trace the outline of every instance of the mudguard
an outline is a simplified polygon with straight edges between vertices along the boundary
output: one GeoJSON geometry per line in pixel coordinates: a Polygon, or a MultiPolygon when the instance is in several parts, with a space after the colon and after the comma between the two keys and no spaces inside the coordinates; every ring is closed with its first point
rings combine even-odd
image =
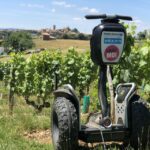
{"type": "Polygon", "coordinates": [[[76,94],[74,88],[69,84],[64,85],[62,88],[60,88],[55,91],[54,92],[55,98],[60,97],[64,97],[69,100],[73,103],[76,109],[78,118],[79,126],[79,131],[80,129],[80,105],[79,100],[76,94]]]}

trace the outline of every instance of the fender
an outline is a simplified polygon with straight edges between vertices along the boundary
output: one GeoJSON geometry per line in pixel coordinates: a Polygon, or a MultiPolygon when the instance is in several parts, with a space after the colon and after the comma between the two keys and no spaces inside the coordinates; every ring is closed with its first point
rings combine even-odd
{"type": "Polygon", "coordinates": [[[60,97],[64,97],[69,100],[73,103],[76,109],[78,118],[79,126],[79,131],[80,129],[80,103],[78,98],[73,88],[70,84],[66,84],[68,85],[65,85],[61,88],[60,88],[55,91],[54,90],[54,94],[55,98],[60,97]]]}
{"type": "Polygon", "coordinates": [[[128,128],[131,129],[132,127],[132,117],[131,112],[132,114],[131,110],[132,112],[132,103],[139,100],[140,98],[140,96],[135,93],[137,92],[133,93],[133,94],[130,99],[128,105],[127,109],[128,117],[128,128]]]}

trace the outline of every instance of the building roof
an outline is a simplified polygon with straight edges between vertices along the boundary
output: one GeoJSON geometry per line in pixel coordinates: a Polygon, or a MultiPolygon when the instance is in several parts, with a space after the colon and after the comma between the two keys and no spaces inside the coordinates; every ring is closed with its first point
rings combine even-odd
{"type": "Polygon", "coordinates": [[[42,35],[50,36],[50,34],[48,33],[42,33],[42,35]]]}

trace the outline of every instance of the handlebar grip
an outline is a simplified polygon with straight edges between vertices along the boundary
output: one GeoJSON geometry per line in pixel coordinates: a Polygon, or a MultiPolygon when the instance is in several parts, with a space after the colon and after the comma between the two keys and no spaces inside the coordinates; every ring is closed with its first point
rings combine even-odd
{"type": "Polygon", "coordinates": [[[106,14],[102,14],[100,15],[86,15],[85,18],[88,19],[103,19],[107,17],[106,14]]]}
{"type": "Polygon", "coordinates": [[[131,21],[133,20],[132,17],[128,16],[126,16],[116,15],[117,20],[118,19],[131,21]]]}

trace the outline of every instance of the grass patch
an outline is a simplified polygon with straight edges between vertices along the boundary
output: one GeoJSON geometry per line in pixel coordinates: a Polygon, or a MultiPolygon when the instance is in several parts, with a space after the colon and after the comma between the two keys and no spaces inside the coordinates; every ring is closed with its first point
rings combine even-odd
{"type": "Polygon", "coordinates": [[[90,46],[89,41],[81,40],[62,40],[64,39],[60,40],[54,40],[44,41],[41,39],[34,39],[35,47],[36,49],[40,48],[55,49],[61,49],[63,52],[67,52],[68,48],[73,47],[77,49],[77,51],[82,52],[84,52],[90,49],[90,46]]]}
{"type": "MultiPolygon", "coordinates": [[[[76,51],[83,53],[90,50],[90,45],[89,41],[85,40],[65,40],[63,39],[59,40],[61,39],[55,40],[44,41],[41,39],[33,39],[34,44],[35,42],[35,47],[33,48],[34,50],[37,49],[45,48],[50,50],[54,50],[59,49],[64,53],[67,53],[69,48],[72,47],[73,47],[77,50],[76,51]]],[[[3,56],[0,58],[0,62],[5,62],[9,60],[10,60],[10,56],[3,56]]],[[[31,54],[28,54],[24,55],[25,58],[27,58],[31,56],[31,54]]]]}
{"type": "Polygon", "coordinates": [[[24,135],[25,132],[39,131],[39,130],[43,131],[47,129],[50,129],[50,109],[45,109],[42,113],[38,114],[35,112],[33,108],[26,105],[20,97],[17,97],[16,100],[16,104],[15,104],[13,116],[11,116],[9,115],[7,99],[4,99],[0,100],[0,146],[0,150],[47,150],[53,150],[52,145],[53,144],[42,143],[41,142],[31,138],[29,139],[25,138],[24,135]]]}

